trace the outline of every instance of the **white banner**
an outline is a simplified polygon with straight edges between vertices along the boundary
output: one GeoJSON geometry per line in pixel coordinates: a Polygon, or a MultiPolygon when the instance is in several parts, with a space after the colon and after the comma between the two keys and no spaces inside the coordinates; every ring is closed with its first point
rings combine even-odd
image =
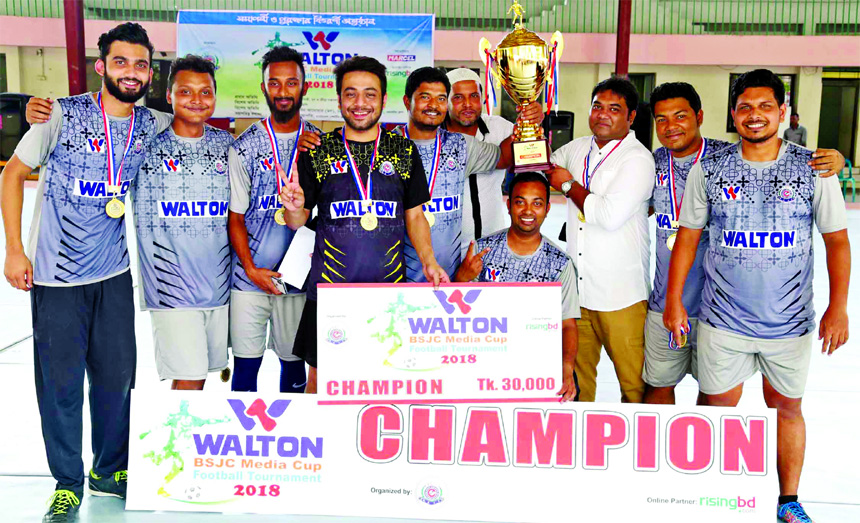
{"type": "Polygon", "coordinates": [[[772,522],[778,493],[775,463],[776,424],[774,411],[685,406],[530,402],[526,403],[403,405],[318,405],[314,398],[298,395],[226,394],[149,390],[144,393],[133,391],[127,510],[204,511],[530,522],[557,521],[772,522]]]}
{"type": "Polygon", "coordinates": [[[430,284],[356,284],[320,285],[318,291],[318,388],[320,395],[335,401],[364,402],[374,400],[436,401],[441,397],[470,401],[503,399],[552,398],[562,385],[561,308],[561,285],[557,283],[489,284],[446,285],[435,291],[430,284]]]}

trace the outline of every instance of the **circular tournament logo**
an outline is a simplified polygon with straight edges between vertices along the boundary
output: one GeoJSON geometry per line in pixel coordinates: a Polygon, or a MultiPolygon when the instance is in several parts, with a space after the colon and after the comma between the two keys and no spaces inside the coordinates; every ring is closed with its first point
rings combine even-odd
{"type": "Polygon", "coordinates": [[[327,340],[328,342],[336,345],[342,343],[346,341],[345,330],[335,327],[328,331],[327,340]]]}
{"type": "Polygon", "coordinates": [[[393,164],[389,161],[383,161],[380,167],[380,172],[384,175],[389,176],[393,175],[395,171],[394,168],[393,164]]]}
{"type": "Polygon", "coordinates": [[[432,484],[427,484],[419,491],[419,500],[429,505],[435,505],[443,501],[442,492],[441,488],[432,484]]]}
{"type": "Polygon", "coordinates": [[[449,169],[453,169],[455,166],[455,162],[453,158],[449,158],[447,161],[447,165],[449,169]]]}
{"type": "Polygon", "coordinates": [[[222,162],[219,161],[215,163],[215,171],[219,174],[224,174],[227,170],[227,169],[226,165],[222,162]]]}
{"type": "Polygon", "coordinates": [[[142,141],[139,140],[135,142],[135,146],[134,149],[136,153],[140,153],[143,149],[143,145],[142,141]]]}
{"type": "Polygon", "coordinates": [[[786,186],[779,191],[779,199],[784,202],[789,202],[794,200],[795,194],[794,190],[790,186],[786,186]]]}

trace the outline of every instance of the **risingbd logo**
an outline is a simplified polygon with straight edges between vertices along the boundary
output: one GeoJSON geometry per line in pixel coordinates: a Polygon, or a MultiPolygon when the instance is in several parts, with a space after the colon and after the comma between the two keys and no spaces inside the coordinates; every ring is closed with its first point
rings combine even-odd
{"type": "Polygon", "coordinates": [[[264,400],[257,398],[247,408],[243,401],[238,399],[229,399],[227,400],[245,430],[251,431],[258,422],[267,432],[271,432],[277,425],[276,419],[282,415],[292,401],[279,399],[272,402],[268,407],[264,400]]]}
{"type": "Polygon", "coordinates": [[[731,201],[735,200],[740,196],[741,188],[740,186],[729,185],[722,188],[723,194],[723,199],[727,201],[731,201]]]}
{"type": "Polygon", "coordinates": [[[103,148],[105,144],[105,139],[101,138],[88,138],[88,143],[91,152],[101,153],[103,148]]]}
{"type": "Polygon", "coordinates": [[[448,315],[453,314],[455,310],[455,304],[462,314],[468,314],[472,309],[471,305],[476,301],[481,292],[480,290],[470,290],[463,294],[462,290],[456,289],[449,296],[445,291],[439,290],[432,291],[448,315]]]}
{"type": "Polygon", "coordinates": [[[303,31],[304,36],[313,51],[317,50],[321,46],[325,52],[331,48],[331,44],[336,39],[340,32],[330,32],[327,34],[322,31],[318,31],[315,35],[309,31],[303,31]]]}

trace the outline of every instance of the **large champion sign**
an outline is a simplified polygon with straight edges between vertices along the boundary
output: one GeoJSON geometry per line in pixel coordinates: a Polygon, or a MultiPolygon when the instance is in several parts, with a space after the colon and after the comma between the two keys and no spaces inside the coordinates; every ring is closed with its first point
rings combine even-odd
{"type": "Polygon", "coordinates": [[[127,510],[199,511],[532,522],[558,521],[563,513],[578,521],[747,522],[772,521],[777,492],[775,457],[776,427],[774,411],[714,407],[540,402],[487,404],[440,400],[433,404],[321,405],[312,396],[146,390],[133,392],[127,510]]]}
{"type": "Polygon", "coordinates": [[[497,398],[551,398],[562,387],[561,287],[559,283],[483,284],[446,285],[435,291],[431,284],[352,284],[320,285],[318,289],[318,385],[320,394],[333,400],[356,401],[405,399],[433,401],[439,397],[478,400],[497,398]]]}
{"type": "MultiPolygon", "coordinates": [[[[307,120],[342,121],[337,102],[333,69],[341,61],[357,55],[374,57],[387,67],[388,100],[398,100],[403,96],[406,79],[413,70],[433,64],[434,15],[415,14],[321,13],[231,11],[180,11],[177,20],[177,56],[193,53],[212,59],[217,66],[218,102],[214,117],[258,118],[269,113],[265,99],[260,90],[262,56],[275,46],[288,46],[302,54],[309,91],[303,100],[302,115],[307,120]]],[[[388,103],[382,121],[407,122],[406,110],[401,103],[388,103]]]]}

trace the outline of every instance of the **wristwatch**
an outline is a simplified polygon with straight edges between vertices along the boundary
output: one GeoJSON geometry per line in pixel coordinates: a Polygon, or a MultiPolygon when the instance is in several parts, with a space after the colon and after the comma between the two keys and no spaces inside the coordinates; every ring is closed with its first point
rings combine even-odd
{"type": "Polygon", "coordinates": [[[561,192],[567,197],[568,193],[572,187],[573,183],[573,178],[562,183],[560,187],[561,188],[561,192]]]}

